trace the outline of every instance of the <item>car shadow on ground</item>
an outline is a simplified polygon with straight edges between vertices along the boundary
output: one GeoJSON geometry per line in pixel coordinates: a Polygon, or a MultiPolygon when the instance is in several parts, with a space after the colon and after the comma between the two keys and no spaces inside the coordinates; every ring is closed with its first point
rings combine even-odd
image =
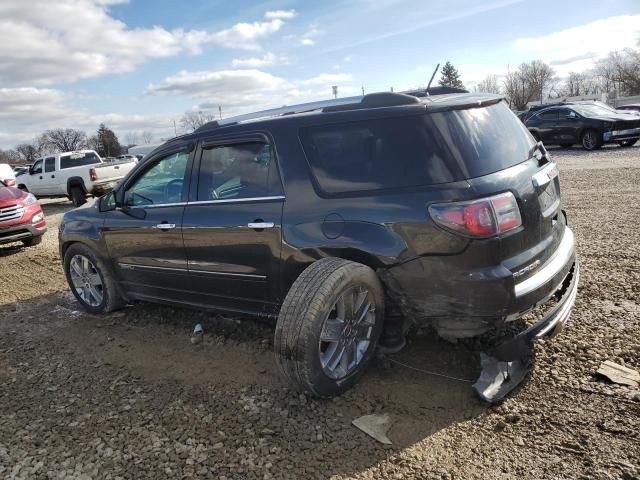
{"type": "MultiPolygon", "coordinates": [[[[128,418],[128,422],[144,425],[153,416],[159,436],[171,437],[173,419],[167,412],[179,405],[182,423],[203,421],[193,416],[202,408],[215,414],[215,426],[192,425],[197,430],[189,433],[197,443],[213,444],[218,430],[234,432],[234,445],[253,445],[262,431],[277,451],[286,451],[293,477],[304,478],[304,465],[313,464],[328,476],[353,474],[373,466],[450,426],[482,415],[488,407],[474,396],[470,386],[479,372],[476,353],[462,344],[452,345],[427,335],[415,336],[402,352],[392,357],[394,362],[377,360],[358,385],[337,399],[321,400],[310,398],[290,389],[279,374],[272,350],[273,326],[264,323],[157,305],[137,304],[108,315],[90,315],[83,312],[70,293],[54,294],[0,306],[0,359],[12,367],[28,360],[30,372],[38,374],[38,362],[57,365],[62,375],[49,378],[50,383],[34,384],[30,397],[45,399],[53,388],[79,392],[96,418],[119,402],[119,396],[136,402],[139,418],[128,418]],[[353,418],[374,413],[390,415],[389,436],[394,446],[383,446],[350,424],[353,418]],[[205,334],[201,342],[194,345],[189,338],[195,323],[203,324],[205,334]],[[426,370],[443,376],[432,375],[419,370],[426,370]]],[[[72,444],[106,432],[75,432],[71,438],[63,428],[61,434],[73,452],[72,444]]],[[[117,428],[117,419],[98,429],[117,428]]],[[[237,456],[234,448],[230,457],[237,456]]]]}
{"type": "Polygon", "coordinates": [[[40,201],[42,209],[45,215],[45,217],[49,215],[54,215],[66,213],[74,208],[73,204],[67,199],[54,199],[48,200],[44,201],[40,201]]]}

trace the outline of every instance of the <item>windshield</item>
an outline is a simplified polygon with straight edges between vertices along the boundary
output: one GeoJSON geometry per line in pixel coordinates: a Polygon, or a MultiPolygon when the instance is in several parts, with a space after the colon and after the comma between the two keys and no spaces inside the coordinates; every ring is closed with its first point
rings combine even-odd
{"type": "Polygon", "coordinates": [[[576,111],[583,116],[587,117],[591,117],[605,115],[610,115],[613,113],[613,109],[607,108],[599,105],[593,104],[595,105],[573,105],[572,108],[576,111]]]}

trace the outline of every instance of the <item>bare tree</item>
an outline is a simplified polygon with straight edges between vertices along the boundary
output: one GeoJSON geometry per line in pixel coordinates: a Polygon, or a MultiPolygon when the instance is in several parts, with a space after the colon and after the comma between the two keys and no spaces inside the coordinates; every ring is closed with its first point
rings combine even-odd
{"type": "Polygon", "coordinates": [[[41,156],[41,151],[37,142],[31,143],[25,143],[19,144],[14,148],[20,160],[26,163],[33,163],[37,158],[41,156]]]}
{"type": "Polygon", "coordinates": [[[153,140],[153,136],[152,132],[146,130],[142,132],[142,140],[144,144],[151,144],[153,140]]]}
{"type": "Polygon", "coordinates": [[[536,60],[529,63],[524,63],[520,65],[516,71],[509,71],[504,82],[504,92],[508,98],[510,105],[519,110],[524,110],[529,102],[542,99],[549,95],[557,82],[554,71],[550,66],[539,60],[536,60]]]}
{"type": "Polygon", "coordinates": [[[55,151],[64,152],[79,150],[87,147],[87,137],[85,132],[68,128],[64,129],[60,128],[45,131],[41,137],[42,144],[51,150],[55,151]]]}
{"type": "Polygon", "coordinates": [[[475,91],[478,92],[501,94],[502,90],[498,82],[498,76],[491,74],[486,76],[484,80],[479,83],[475,86],[475,91]]]}
{"type": "Polygon", "coordinates": [[[180,119],[180,123],[184,130],[191,132],[195,131],[198,128],[211,121],[215,120],[215,116],[210,113],[200,111],[198,112],[188,112],[180,119]]]}
{"type": "Polygon", "coordinates": [[[137,132],[133,131],[129,131],[126,135],[125,137],[125,141],[127,145],[127,146],[131,146],[139,144],[138,143],[138,136],[137,132]]]}

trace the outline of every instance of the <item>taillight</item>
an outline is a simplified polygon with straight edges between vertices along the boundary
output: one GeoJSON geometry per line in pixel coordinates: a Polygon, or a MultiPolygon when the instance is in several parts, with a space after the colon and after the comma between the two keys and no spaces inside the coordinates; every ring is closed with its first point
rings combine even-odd
{"type": "Polygon", "coordinates": [[[95,181],[98,179],[96,170],[94,169],[96,168],[91,168],[89,171],[91,181],[95,181]]]}
{"type": "Polygon", "coordinates": [[[495,196],[469,201],[434,204],[429,207],[429,213],[436,223],[445,228],[467,236],[478,237],[486,237],[507,232],[521,226],[522,222],[518,205],[514,195],[510,191],[495,196]]]}
{"type": "Polygon", "coordinates": [[[14,186],[16,185],[16,181],[13,179],[5,179],[4,182],[5,186],[9,187],[14,186]]]}

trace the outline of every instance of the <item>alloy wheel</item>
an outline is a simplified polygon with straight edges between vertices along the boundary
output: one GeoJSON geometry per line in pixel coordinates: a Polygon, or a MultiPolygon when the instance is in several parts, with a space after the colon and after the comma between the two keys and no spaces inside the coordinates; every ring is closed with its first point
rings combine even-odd
{"type": "Polygon", "coordinates": [[[597,140],[595,135],[593,131],[589,131],[584,134],[583,141],[583,145],[587,150],[591,150],[595,148],[597,140]]]}
{"type": "Polygon", "coordinates": [[[74,289],[83,302],[92,307],[97,307],[102,303],[104,295],[104,291],[102,279],[97,269],[90,259],[83,255],[78,254],[73,256],[69,265],[70,274],[74,289]]]}
{"type": "Polygon", "coordinates": [[[370,347],[372,334],[375,324],[375,304],[374,297],[368,289],[362,286],[348,288],[342,293],[334,304],[323,324],[319,344],[319,352],[320,362],[324,373],[330,378],[339,379],[346,377],[356,370],[370,347]]]}

